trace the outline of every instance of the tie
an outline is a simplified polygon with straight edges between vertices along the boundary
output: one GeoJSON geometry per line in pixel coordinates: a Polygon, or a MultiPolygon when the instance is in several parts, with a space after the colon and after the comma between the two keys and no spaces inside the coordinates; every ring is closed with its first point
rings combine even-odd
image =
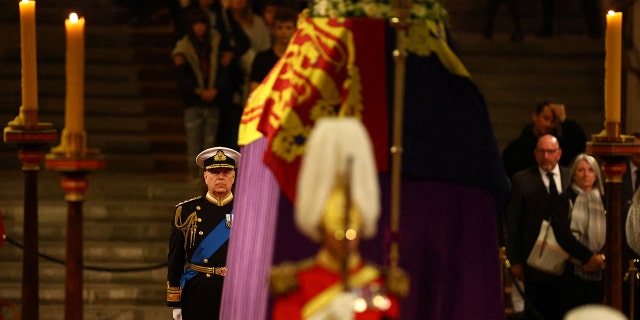
{"type": "Polygon", "coordinates": [[[546,172],[548,173],[546,174],[549,180],[549,194],[553,196],[557,196],[558,194],[557,187],[555,183],[554,176],[554,174],[550,172],[546,172]]]}

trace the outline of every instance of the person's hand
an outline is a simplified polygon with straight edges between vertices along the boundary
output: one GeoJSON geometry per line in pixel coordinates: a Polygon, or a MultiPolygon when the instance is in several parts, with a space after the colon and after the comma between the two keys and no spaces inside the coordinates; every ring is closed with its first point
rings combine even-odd
{"type": "Polygon", "coordinates": [[[221,55],[220,62],[221,66],[228,66],[231,62],[234,56],[233,52],[231,51],[225,51],[223,52],[222,53],[222,57],[221,55]]]}
{"type": "Polygon", "coordinates": [[[173,319],[176,320],[182,320],[182,313],[180,308],[176,308],[174,309],[173,310],[173,319]]]}
{"type": "Polygon", "coordinates": [[[511,271],[516,278],[521,281],[524,281],[524,269],[522,264],[516,264],[511,266],[511,271]]]}
{"type": "Polygon", "coordinates": [[[583,265],[583,270],[588,272],[592,272],[601,270],[603,268],[605,259],[603,254],[595,254],[589,259],[588,263],[583,265]]]}
{"type": "Polygon", "coordinates": [[[185,59],[184,55],[180,54],[175,54],[177,55],[173,55],[173,60],[175,65],[178,66],[182,65],[185,61],[185,59]]]}
{"type": "Polygon", "coordinates": [[[206,102],[210,102],[214,100],[217,94],[217,89],[213,88],[214,89],[210,89],[204,90],[202,94],[201,95],[201,99],[206,102]]]}
{"type": "Polygon", "coordinates": [[[566,120],[566,116],[565,105],[563,104],[550,103],[549,106],[553,112],[556,117],[557,123],[558,124],[562,123],[566,120]]]}

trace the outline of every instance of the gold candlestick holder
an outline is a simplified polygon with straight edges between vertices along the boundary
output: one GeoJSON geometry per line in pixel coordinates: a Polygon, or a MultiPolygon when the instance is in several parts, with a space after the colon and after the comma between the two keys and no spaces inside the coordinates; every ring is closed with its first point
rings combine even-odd
{"type": "Polygon", "coordinates": [[[82,276],[83,239],[82,226],[82,206],[88,186],[88,173],[104,168],[106,164],[104,157],[97,149],[86,149],[86,132],[70,134],[64,130],[60,145],[51,149],[51,153],[47,154],[45,161],[46,167],[61,174],[61,186],[65,193],[65,198],[68,207],[67,214],[66,272],[65,291],[65,319],[74,320],[81,320],[83,315],[83,306],[82,293],[83,289],[82,276]]]}

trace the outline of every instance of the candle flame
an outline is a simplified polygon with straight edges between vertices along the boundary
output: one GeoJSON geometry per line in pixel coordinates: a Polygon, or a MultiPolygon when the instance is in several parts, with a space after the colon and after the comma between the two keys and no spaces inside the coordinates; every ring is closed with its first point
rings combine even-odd
{"type": "Polygon", "coordinates": [[[78,21],[78,15],[74,12],[69,15],[69,19],[71,23],[77,23],[78,21]]]}
{"type": "Polygon", "coordinates": [[[613,10],[609,10],[608,13],[608,15],[615,15],[616,14],[613,10]]]}
{"type": "Polygon", "coordinates": [[[22,0],[23,3],[27,3],[30,1],[28,0],[22,0]]]}

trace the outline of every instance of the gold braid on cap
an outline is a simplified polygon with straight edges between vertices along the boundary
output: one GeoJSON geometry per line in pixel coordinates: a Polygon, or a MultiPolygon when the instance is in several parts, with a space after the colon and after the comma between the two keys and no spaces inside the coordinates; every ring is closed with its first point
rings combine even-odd
{"type": "Polygon", "coordinates": [[[189,247],[193,246],[195,240],[195,236],[197,229],[197,214],[198,213],[194,212],[189,215],[184,223],[182,223],[182,217],[181,213],[182,209],[182,206],[179,206],[176,210],[174,218],[174,224],[178,229],[182,231],[185,240],[184,247],[185,251],[187,248],[187,243],[189,243],[189,247]]]}

